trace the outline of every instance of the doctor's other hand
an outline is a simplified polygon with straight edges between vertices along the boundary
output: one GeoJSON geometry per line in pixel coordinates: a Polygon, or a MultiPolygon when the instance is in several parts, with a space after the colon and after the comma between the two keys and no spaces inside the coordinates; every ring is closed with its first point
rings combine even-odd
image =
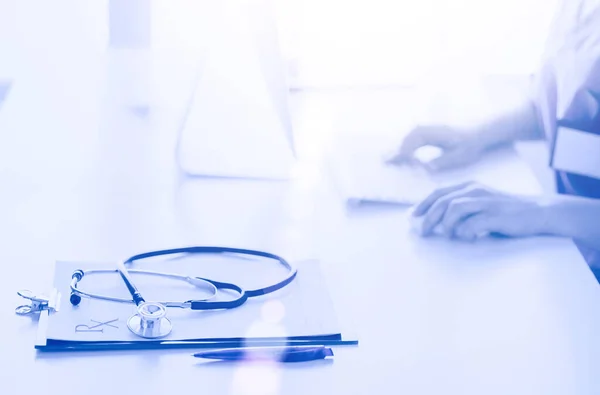
{"type": "Polygon", "coordinates": [[[419,163],[430,171],[438,171],[461,167],[471,164],[479,160],[483,153],[487,148],[486,144],[479,134],[473,131],[442,125],[432,125],[428,126],[418,126],[413,129],[406,135],[397,151],[388,159],[388,163],[398,165],[419,163]],[[439,148],[442,152],[441,155],[426,162],[419,161],[415,156],[416,151],[425,146],[431,146],[439,148]]]}
{"type": "Polygon", "coordinates": [[[437,189],[415,207],[412,215],[422,221],[421,230],[421,236],[432,235],[437,228],[446,237],[469,241],[492,234],[497,234],[510,237],[522,237],[546,234],[548,229],[548,204],[540,197],[510,195],[490,188],[480,184],[471,182],[437,189]]]}

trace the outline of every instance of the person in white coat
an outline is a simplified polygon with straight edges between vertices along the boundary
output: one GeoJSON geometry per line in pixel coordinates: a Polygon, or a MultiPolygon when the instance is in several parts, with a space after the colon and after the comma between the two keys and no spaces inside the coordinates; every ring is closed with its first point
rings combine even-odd
{"type": "Polygon", "coordinates": [[[432,172],[473,163],[496,146],[520,140],[543,139],[547,140],[551,159],[550,164],[556,176],[558,192],[553,196],[527,197],[510,195],[475,183],[460,184],[436,190],[415,207],[413,214],[422,221],[422,235],[431,235],[435,228],[440,228],[447,237],[463,240],[475,240],[482,235],[500,235],[512,237],[523,237],[539,235],[557,235],[574,239],[597,278],[600,277],[600,0],[566,0],[560,8],[551,30],[541,68],[534,77],[531,97],[523,98],[523,102],[515,111],[501,115],[490,122],[476,126],[473,130],[461,130],[444,125],[421,125],[411,131],[403,141],[392,161],[399,164],[414,160],[413,153],[422,146],[433,145],[442,149],[442,155],[426,164],[432,172]]]}

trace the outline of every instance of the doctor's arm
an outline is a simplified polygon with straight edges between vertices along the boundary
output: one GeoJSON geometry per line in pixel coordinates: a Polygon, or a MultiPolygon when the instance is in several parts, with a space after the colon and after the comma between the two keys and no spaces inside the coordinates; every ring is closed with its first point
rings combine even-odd
{"type": "Polygon", "coordinates": [[[499,146],[519,141],[544,139],[543,127],[540,126],[534,102],[524,97],[521,102],[516,105],[510,110],[502,113],[487,121],[468,128],[461,128],[444,125],[421,125],[410,131],[401,144],[394,156],[390,159],[391,163],[401,164],[415,160],[414,155],[419,148],[426,146],[434,146],[440,148],[442,152],[440,156],[425,164],[432,171],[443,170],[469,164],[475,162],[489,150],[499,146]]]}
{"type": "Polygon", "coordinates": [[[595,199],[573,196],[556,196],[548,203],[547,212],[547,219],[548,233],[560,236],[571,238],[593,249],[600,250],[600,199],[595,199]]]}
{"type": "Polygon", "coordinates": [[[513,109],[500,115],[488,122],[478,126],[476,133],[486,147],[490,147],[501,144],[510,143],[517,141],[537,140],[544,138],[543,128],[539,123],[537,112],[534,102],[530,100],[523,100],[520,104],[513,109]]]}

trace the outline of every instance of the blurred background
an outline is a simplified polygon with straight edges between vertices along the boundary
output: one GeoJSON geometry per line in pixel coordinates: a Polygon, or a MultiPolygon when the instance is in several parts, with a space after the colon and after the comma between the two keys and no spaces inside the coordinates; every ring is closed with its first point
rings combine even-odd
{"type": "MultiPolygon", "coordinates": [[[[181,231],[183,240],[232,241],[229,229],[218,232],[202,223],[210,215],[235,215],[226,204],[219,212],[195,203],[209,194],[223,195],[222,189],[188,183],[182,188],[173,177],[175,138],[185,116],[207,46],[214,42],[220,28],[214,11],[225,2],[205,0],[0,0],[0,172],[5,188],[15,191],[3,207],[5,218],[13,217],[41,240],[51,232],[64,235],[65,250],[76,241],[83,247],[102,254],[101,239],[116,243],[129,253],[136,241],[152,248],[155,239],[167,244],[166,235],[179,241],[177,233],[168,232],[174,206],[191,225],[195,232],[181,231]],[[95,238],[79,232],[86,214],[97,223],[95,238]],[[162,229],[149,236],[133,232],[143,222],[150,229],[162,229]],[[112,218],[116,209],[129,205],[128,218],[112,218]],[[164,207],[164,212],[154,208],[144,212],[137,203],[142,199],[154,202],[147,207],[164,207]],[[132,231],[114,233],[115,226],[132,231]]],[[[445,83],[459,88],[461,105],[454,90],[448,88],[439,103],[452,103],[455,107],[444,106],[447,115],[471,115],[472,103],[479,104],[478,117],[487,109],[478,93],[468,98],[464,92],[472,87],[457,80],[496,77],[496,91],[506,91],[510,81],[524,81],[537,67],[558,0],[273,0],[290,88],[296,92],[322,90],[332,95],[304,105],[300,93],[297,132],[299,150],[305,159],[320,158],[334,129],[336,133],[374,133],[376,119],[382,132],[407,129],[417,96],[408,94],[337,96],[334,88],[398,86],[408,88],[427,86],[442,91],[445,83]]],[[[265,219],[257,213],[272,211],[268,204],[259,209],[250,203],[262,199],[260,188],[254,187],[255,200],[240,196],[239,217],[254,211],[257,222],[265,219]]],[[[320,171],[315,161],[304,171],[314,176],[304,178],[309,187],[320,171]]],[[[253,0],[230,0],[225,3],[233,7],[253,0]]],[[[497,105],[499,94],[489,94],[484,99],[497,105]]],[[[433,105],[431,113],[441,116],[440,108],[433,105]]]]}
{"type": "Polygon", "coordinates": [[[479,74],[527,74],[535,69],[544,44],[546,34],[557,1],[527,0],[375,0],[279,0],[284,47],[296,66],[295,81],[299,86],[310,86],[360,84],[395,84],[410,85],[436,74],[474,73],[479,74]]]}
{"type": "MultiPolygon", "coordinates": [[[[483,74],[520,75],[531,73],[536,67],[557,0],[279,0],[275,0],[281,41],[288,61],[290,76],[294,88],[384,84],[414,85],[434,73],[442,74],[471,73],[483,74]]],[[[46,73],[59,73],[75,65],[97,64],[107,48],[140,50],[148,47],[180,55],[167,57],[180,69],[191,65],[205,42],[207,18],[212,2],[204,0],[57,0],[51,2],[39,0],[0,0],[0,80],[11,79],[36,67],[43,67],[46,73]]]]}
{"type": "MultiPolygon", "coordinates": [[[[138,159],[125,162],[124,169],[105,175],[138,177],[142,168],[154,175],[171,171],[174,142],[196,83],[206,49],[222,29],[214,15],[221,3],[245,5],[253,0],[81,0],[0,0],[0,173],[9,174],[23,190],[24,179],[56,190],[58,174],[65,178],[64,185],[72,185],[72,177],[87,179],[86,166],[104,166],[108,158],[125,160],[134,149],[138,159]]],[[[291,90],[296,92],[348,88],[399,86],[412,91],[415,86],[428,94],[417,96],[412,93],[403,98],[391,95],[386,102],[374,102],[368,94],[344,102],[341,96],[329,97],[341,107],[334,118],[318,101],[298,119],[312,119],[319,124],[301,125],[303,152],[316,151],[330,128],[341,134],[373,130],[371,118],[361,119],[355,108],[369,109],[374,116],[389,119],[387,129],[405,127],[407,115],[415,111],[414,102],[426,97],[430,120],[435,116],[473,115],[473,103],[479,104],[477,116],[488,110],[483,101],[498,103],[501,96],[514,96],[538,65],[558,0],[272,0],[291,90]],[[468,96],[465,91],[478,89],[466,82],[481,77],[493,81],[494,89],[468,96]]]]}

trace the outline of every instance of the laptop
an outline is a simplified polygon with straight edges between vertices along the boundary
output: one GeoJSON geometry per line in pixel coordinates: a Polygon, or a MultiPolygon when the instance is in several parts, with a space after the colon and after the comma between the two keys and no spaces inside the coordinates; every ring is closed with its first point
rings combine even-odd
{"type": "Polygon", "coordinates": [[[211,24],[214,36],[210,38],[183,124],[179,132],[176,155],[179,167],[187,175],[194,176],[289,180],[296,156],[288,99],[289,91],[286,79],[285,64],[278,40],[274,6],[272,0],[248,0],[244,2],[224,0],[214,7],[215,19],[211,24]]]}

